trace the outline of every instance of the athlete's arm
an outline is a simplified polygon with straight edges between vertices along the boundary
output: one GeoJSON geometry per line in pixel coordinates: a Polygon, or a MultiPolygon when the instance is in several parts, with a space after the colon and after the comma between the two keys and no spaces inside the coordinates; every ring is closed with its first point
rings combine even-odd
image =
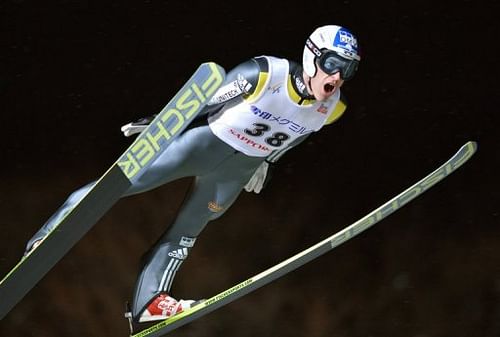
{"type": "Polygon", "coordinates": [[[209,110],[213,106],[217,106],[232,100],[237,97],[251,95],[256,89],[261,69],[260,64],[263,62],[258,58],[252,58],[238,65],[227,73],[224,84],[219,88],[207,105],[209,110]]]}

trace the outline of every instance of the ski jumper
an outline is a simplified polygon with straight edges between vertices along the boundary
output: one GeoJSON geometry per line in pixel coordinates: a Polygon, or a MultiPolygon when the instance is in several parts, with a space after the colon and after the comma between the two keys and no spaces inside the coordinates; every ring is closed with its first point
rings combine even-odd
{"type": "MultiPolygon", "coordinates": [[[[124,197],[147,191],[182,177],[194,177],[190,190],[174,221],[145,256],[136,284],[132,304],[132,315],[136,320],[158,293],[169,292],[177,272],[193,247],[197,238],[208,222],[218,218],[231,206],[262,161],[274,162],[284,153],[304,140],[307,136],[339,118],[345,109],[345,104],[341,99],[339,90],[326,101],[318,102],[307,93],[302,74],[302,68],[297,64],[288,60],[260,55],[239,65],[227,74],[225,83],[219,90],[197,120],[178,136],[136,183],[129,188],[124,197]]],[[[59,221],[67,214],[94,183],[90,183],[72,193],[66,201],[28,242],[27,249],[50,232],[59,221]]]]}

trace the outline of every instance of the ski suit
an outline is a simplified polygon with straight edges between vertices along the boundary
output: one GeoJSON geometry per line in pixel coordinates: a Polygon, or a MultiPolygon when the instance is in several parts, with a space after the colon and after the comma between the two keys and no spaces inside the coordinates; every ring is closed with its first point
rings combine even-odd
{"type": "MultiPolygon", "coordinates": [[[[137,319],[151,301],[160,293],[170,291],[175,275],[193,247],[197,238],[208,222],[221,216],[233,203],[259,166],[265,161],[272,164],[284,153],[301,142],[312,133],[331,123],[341,116],[346,107],[339,90],[327,100],[322,102],[315,101],[307,92],[302,73],[302,68],[297,63],[280,58],[268,56],[259,56],[242,63],[229,72],[223,85],[193,123],[180,135],[171,144],[158,158],[143,176],[127,190],[123,197],[147,191],[179,178],[194,177],[194,181],[180,210],[173,222],[146,255],[136,283],[132,304],[132,318],[137,319]]],[[[74,206],[94,183],[90,183],[72,193],[66,201],[28,242],[27,249],[47,235],[74,206]]]]}

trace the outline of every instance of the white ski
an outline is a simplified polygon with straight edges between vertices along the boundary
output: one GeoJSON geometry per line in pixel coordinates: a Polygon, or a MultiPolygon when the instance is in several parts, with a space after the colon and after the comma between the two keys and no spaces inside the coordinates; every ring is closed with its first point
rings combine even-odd
{"type": "Polygon", "coordinates": [[[452,157],[432,173],[427,176],[351,225],[305,250],[270,268],[228,289],[175,316],[131,336],[135,337],[159,337],[167,333],[199,318],[271,282],[322,255],[371,227],[426,191],[437,183],[445,178],[465,163],[477,151],[477,143],[469,141],[452,157]]]}

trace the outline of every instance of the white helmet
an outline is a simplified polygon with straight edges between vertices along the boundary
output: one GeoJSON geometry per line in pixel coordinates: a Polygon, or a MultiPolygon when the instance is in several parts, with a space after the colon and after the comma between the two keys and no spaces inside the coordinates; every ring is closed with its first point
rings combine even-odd
{"type": "Polygon", "coordinates": [[[343,27],[335,25],[327,25],[318,28],[310,35],[305,44],[303,55],[303,68],[307,75],[314,77],[317,71],[316,60],[318,60],[318,64],[323,71],[329,74],[340,72],[341,78],[345,80],[351,79],[354,75],[358,67],[359,62],[361,59],[357,39],[349,30],[343,27]]]}

